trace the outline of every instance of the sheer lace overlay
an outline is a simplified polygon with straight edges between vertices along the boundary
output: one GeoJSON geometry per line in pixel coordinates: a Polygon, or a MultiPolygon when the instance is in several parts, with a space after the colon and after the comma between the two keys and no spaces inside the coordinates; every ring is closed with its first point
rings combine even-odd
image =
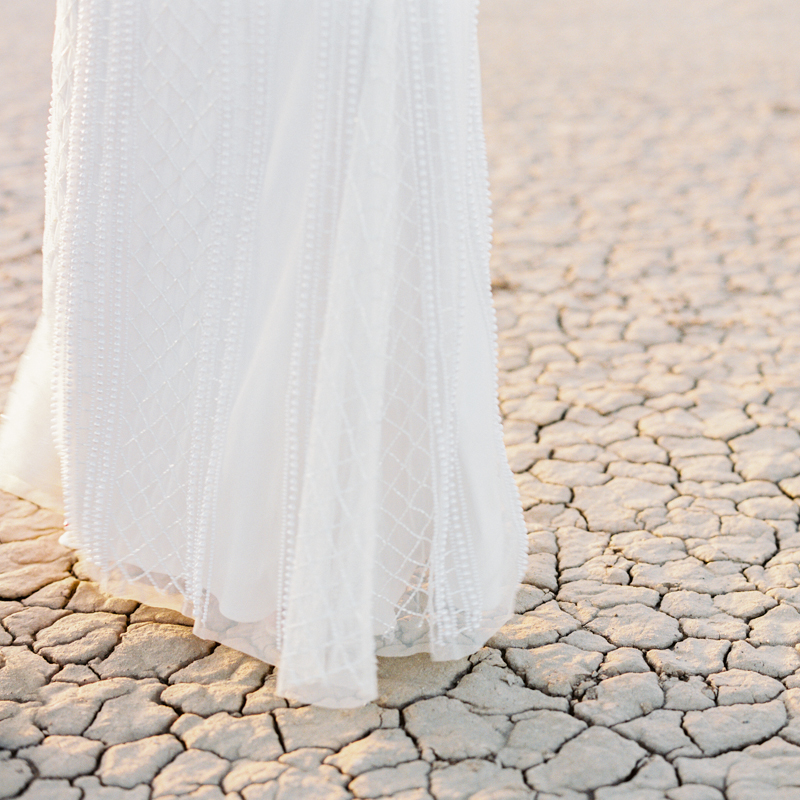
{"type": "Polygon", "coordinates": [[[427,651],[440,660],[476,651],[509,614],[524,552],[524,530],[516,491],[503,451],[496,396],[494,336],[488,269],[490,235],[476,40],[476,8],[462,0],[60,0],[54,52],[54,90],[48,158],[44,312],[10,397],[0,445],[0,485],[57,508],[63,497],[71,543],[83,551],[109,590],[190,613],[197,633],[277,664],[280,694],[330,707],[360,704],[377,696],[375,657],[427,651]]]}

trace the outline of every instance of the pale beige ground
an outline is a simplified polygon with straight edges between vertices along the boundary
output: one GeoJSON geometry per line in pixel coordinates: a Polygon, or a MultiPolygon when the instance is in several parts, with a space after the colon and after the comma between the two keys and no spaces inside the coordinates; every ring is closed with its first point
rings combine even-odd
{"type": "MultiPolygon", "coordinates": [[[[261,663],[191,637],[181,617],[98,595],[56,540],[60,520],[5,496],[0,503],[0,744],[0,796],[44,800],[141,800],[170,797],[305,800],[390,796],[396,800],[510,800],[559,797],[604,800],[793,800],[800,797],[800,507],[800,231],[800,5],[793,0],[485,0],[482,17],[487,128],[496,212],[495,293],[500,322],[501,392],[511,463],[518,474],[530,533],[531,557],[515,620],[472,660],[435,666],[419,661],[385,663],[380,703],[350,713],[288,707],[271,693],[274,678],[261,663]]],[[[0,5],[0,392],[3,396],[38,309],[43,138],[46,116],[51,0],[0,5]]]]}

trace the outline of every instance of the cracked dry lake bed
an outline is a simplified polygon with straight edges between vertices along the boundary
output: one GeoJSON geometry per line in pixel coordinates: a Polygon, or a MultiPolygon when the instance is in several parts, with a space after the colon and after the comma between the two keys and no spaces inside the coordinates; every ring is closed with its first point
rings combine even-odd
{"type": "MultiPolygon", "coordinates": [[[[186,617],[99,593],[72,552],[58,543],[62,519],[8,495],[0,495],[0,797],[33,800],[343,800],[350,797],[402,800],[759,800],[800,798],[800,96],[800,6],[790,0],[546,2],[538,0],[485,0],[481,16],[486,119],[495,210],[494,292],[499,321],[500,391],[509,458],[518,479],[529,533],[530,557],[514,618],[475,657],[436,665],[422,658],[382,661],[379,702],[349,712],[290,706],[273,694],[275,675],[266,664],[192,636],[186,617]]],[[[34,0],[0,10],[0,379],[4,395],[39,309],[42,159],[48,97],[49,0],[34,0]]]]}

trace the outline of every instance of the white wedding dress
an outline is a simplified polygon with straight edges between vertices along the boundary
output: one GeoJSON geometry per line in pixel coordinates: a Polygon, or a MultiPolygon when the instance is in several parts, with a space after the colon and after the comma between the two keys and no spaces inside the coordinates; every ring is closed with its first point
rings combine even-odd
{"type": "Polygon", "coordinates": [[[494,330],[488,268],[490,237],[474,2],[455,0],[59,0],[53,63],[54,90],[48,152],[43,312],[10,395],[0,442],[0,487],[66,513],[68,543],[81,550],[107,591],[192,615],[196,633],[278,665],[278,693],[294,699],[334,707],[360,704],[376,698],[376,656],[430,652],[435,660],[458,658],[477,650],[509,615],[524,558],[525,538],[519,500],[503,449],[496,393],[494,330]]]}

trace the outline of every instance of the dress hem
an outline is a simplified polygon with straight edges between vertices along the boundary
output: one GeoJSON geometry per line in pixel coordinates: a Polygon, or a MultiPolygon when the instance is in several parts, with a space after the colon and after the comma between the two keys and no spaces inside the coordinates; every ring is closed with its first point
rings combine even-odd
{"type": "Polygon", "coordinates": [[[64,513],[63,501],[46,491],[35,487],[13,475],[7,474],[0,474],[0,489],[21,499],[32,503],[40,507],[60,514],[64,513]]]}
{"type": "MultiPolygon", "coordinates": [[[[263,645],[259,648],[249,645],[247,640],[236,636],[227,636],[206,627],[196,619],[191,602],[178,592],[169,593],[152,586],[118,576],[109,576],[89,558],[72,532],[66,531],[59,539],[60,543],[73,549],[84,559],[82,566],[86,574],[99,585],[102,591],[115,597],[129,599],[150,606],[175,611],[192,620],[192,631],[197,637],[231,648],[272,666],[280,670],[280,654],[277,648],[263,645]]],[[[480,650],[486,643],[513,615],[509,612],[487,613],[478,636],[439,647],[426,639],[414,645],[381,644],[377,636],[375,656],[383,658],[401,658],[426,653],[433,662],[455,661],[472,655],[480,650]]],[[[354,699],[352,693],[337,694],[334,687],[309,687],[307,692],[276,693],[277,696],[290,701],[331,708],[351,708],[360,707],[378,699],[380,691],[375,696],[354,699]]]]}

